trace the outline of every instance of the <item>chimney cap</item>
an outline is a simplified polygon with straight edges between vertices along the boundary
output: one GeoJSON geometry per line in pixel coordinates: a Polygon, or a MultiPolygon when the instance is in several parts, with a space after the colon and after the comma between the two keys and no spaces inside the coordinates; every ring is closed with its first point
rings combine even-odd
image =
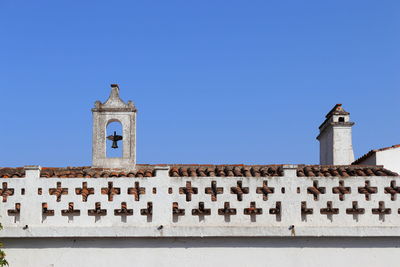
{"type": "Polygon", "coordinates": [[[336,104],[328,113],[326,116],[326,118],[328,118],[332,116],[333,115],[347,115],[351,114],[343,109],[342,104],[336,104]]]}

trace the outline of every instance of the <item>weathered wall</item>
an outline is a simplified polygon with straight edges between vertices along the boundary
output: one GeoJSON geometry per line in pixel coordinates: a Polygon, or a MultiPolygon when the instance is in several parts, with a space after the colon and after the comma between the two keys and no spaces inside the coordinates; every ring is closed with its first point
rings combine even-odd
{"type": "Polygon", "coordinates": [[[334,267],[340,266],[363,267],[372,266],[399,267],[398,260],[400,242],[399,238],[277,238],[266,237],[262,238],[119,238],[110,238],[96,239],[92,238],[64,239],[53,239],[49,238],[37,239],[5,239],[6,249],[11,267],[75,267],[142,266],[200,266],[241,266],[282,266],[311,267],[315,266],[334,267]]]}

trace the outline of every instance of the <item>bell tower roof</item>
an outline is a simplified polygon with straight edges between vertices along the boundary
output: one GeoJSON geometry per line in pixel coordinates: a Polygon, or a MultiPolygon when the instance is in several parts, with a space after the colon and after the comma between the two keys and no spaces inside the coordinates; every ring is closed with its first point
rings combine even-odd
{"type": "Polygon", "coordinates": [[[132,101],[128,101],[128,103],[126,103],[120,98],[119,93],[119,88],[118,84],[111,84],[111,90],[109,98],[103,103],[100,101],[96,101],[95,104],[95,108],[92,109],[92,111],[127,111],[135,112],[137,111],[132,101]]]}

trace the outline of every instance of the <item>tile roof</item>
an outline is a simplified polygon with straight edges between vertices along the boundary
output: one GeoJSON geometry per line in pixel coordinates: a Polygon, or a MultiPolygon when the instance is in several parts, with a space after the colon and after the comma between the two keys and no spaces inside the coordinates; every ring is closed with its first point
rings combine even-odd
{"type": "Polygon", "coordinates": [[[350,113],[344,110],[342,106],[342,104],[336,104],[328,113],[326,116],[326,118],[328,118],[332,115],[349,115],[350,113]]]}
{"type": "Polygon", "coordinates": [[[55,168],[48,168],[44,167],[42,168],[40,176],[46,178],[51,178],[55,177],[60,178],[98,178],[105,177],[103,178],[114,177],[154,177],[154,166],[147,165],[143,166],[137,165],[137,170],[118,170],[98,168],[86,167],[77,167],[55,168]]]}
{"type": "Polygon", "coordinates": [[[337,176],[341,177],[362,176],[398,176],[398,174],[386,169],[381,166],[351,165],[342,165],[344,166],[336,165],[302,165],[304,166],[299,165],[297,172],[297,177],[337,177],[337,176]]]}
{"type": "MultiPolygon", "coordinates": [[[[42,168],[40,176],[44,178],[91,178],[124,177],[155,177],[155,166],[170,166],[169,176],[172,177],[274,177],[283,176],[283,165],[200,165],[190,164],[154,165],[138,164],[136,170],[132,171],[85,167],[42,168]]],[[[351,165],[338,166],[336,165],[298,165],[297,172],[297,177],[340,177],[363,176],[397,176],[398,174],[386,169],[381,166],[351,165]]],[[[0,168],[0,178],[10,178],[25,177],[25,169],[21,167],[19,168],[0,168]]]]}
{"type": "Polygon", "coordinates": [[[3,167],[5,168],[0,168],[0,178],[13,178],[24,177],[25,175],[25,171],[23,167],[19,167],[15,168],[3,167]]]}
{"type": "Polygon", "coordinates": [[[278,176],[283,176],[283,172],[282,165],[169,165],[171,166],[169,175],[172,177],[237,177],[255,177],[278,176]]]}
{"type": "Polygon", "coordinates": [[[388,147],[381,148],[379,149],[371,150],[367,153],[362,156],[353,162],[352,165],[356,165],[360,164],[360,163],[376,153],[377,152],[383,151],[391,149],[398,148],[400,147],[400,144],[399,144],[388,147]]]}

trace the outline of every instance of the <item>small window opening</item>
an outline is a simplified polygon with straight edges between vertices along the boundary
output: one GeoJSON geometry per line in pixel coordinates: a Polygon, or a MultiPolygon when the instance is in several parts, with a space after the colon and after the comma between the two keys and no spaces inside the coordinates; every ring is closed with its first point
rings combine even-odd
{"type": "Polygon", "coordinates": [[[106,154],[108,158],[115,158],[122,157],[123,155],[123,140],[119,137],[123,136],[122,133],[122,125],[121,123],[117,121],[112,121],[114,122],[110,122],[107,126],[106,134],[107,138],[106,145],[106,154]]]}
{"type": "Polygon", "coordinates": [[[341,122],[345,122],[345,118],[343,117],[339,117],[339,120],[337,121],[341,122]]]}

